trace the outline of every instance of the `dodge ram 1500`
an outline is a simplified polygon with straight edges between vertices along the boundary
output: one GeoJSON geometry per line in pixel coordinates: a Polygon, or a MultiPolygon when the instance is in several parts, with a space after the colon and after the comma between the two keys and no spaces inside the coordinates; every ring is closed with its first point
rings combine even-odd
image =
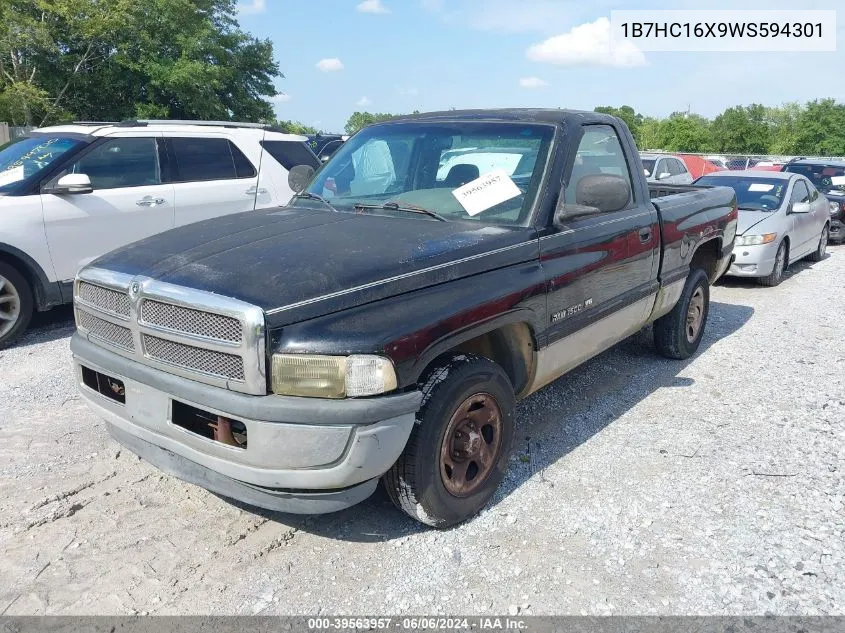
{"type": "Polygon", "coordinates": [[[729,187],[655,186],[650,192],[631,133],[620,119],[596,113],[525,109],[458,111],[414,115],[366,127],[347,141],[315,174],[310,166],[290,170],[295,195],[287,206],[226,216],[171,230],[104,255],[79,272],[74,289],[77,327],[71,343],[80,390],[120,443],[163,470],[231,499],[291,513],[330,513],[367,499],[381,478],[395,505],[425,524],[443,528],[468,519],[485,506],[504,477],[514,432],[514,403],[651,323],[659,353],[680,360],[696,353],[707,323],[710,286],[730,265],[737,221],[735,194],[729,187]]]}

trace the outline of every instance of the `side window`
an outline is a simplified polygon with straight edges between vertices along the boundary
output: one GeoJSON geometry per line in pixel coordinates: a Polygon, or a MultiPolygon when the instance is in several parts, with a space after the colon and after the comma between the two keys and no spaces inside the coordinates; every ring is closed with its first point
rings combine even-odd
{"type": "MultiPolygon", "coordinates": [[[[579,145],[573,167],[565,191],[565,201],[571,204],[577,202],[578,183],[586,176],[608,174],[624,177],[633,192],[633,186],[628,163],[618,136],[613,127],[606,125],[589,125],[584,127],[584,133],[579,145]]],[[[662,162],[658,165],[658,169],[666,169],[662,162]]]]}
{"type": "Polygon", "coordinates": [[[809,202],[809,193],[806,186],[803,181],[799,180],[794,183],[792,194],[790,199],[792,203],[801,202],[809,202]]]}
{"type": "Polygon", "coordinates": [[[257,171],[244,154],[228,140],[223,138],[195,138],[182,137],[169,139],[175,160],[175,182],[194,182],[218,180],[228,180],[254,177],[257,171]]]}
{"type": "Polygon", "coordinates": [[[681,160],[677,159],[672,159],[675,167],[675,173],[672,175],[684,175],[687,171],[685,164],[681,160]]]}
{"type": "Polygon", "coordinates": [[[819,195],[818,191],[813,184],[809,183],[805,183],[809,190],[810,194],[810,202],[814,202],[818,199],[819,195]]]}
{"type": "Polygon", "coordinates": [[[295,141],[269,140],[267,141],[262,141],[261,145],[268,154],[277,162],[288,171],[298,165],[309,165],[315,168],[320,164],[312,151],[308,148],[304,142],[295,141]]]}
{"type": "Polygon", "coordinates": [[[156,140],[153,136],[142,138],[116,138],[107,140],[83,156],[64,173],[73,173],[84,174],[88,176],[94,189],[99,190],[135,187],[161,184],[161,173],[156,140]]]}

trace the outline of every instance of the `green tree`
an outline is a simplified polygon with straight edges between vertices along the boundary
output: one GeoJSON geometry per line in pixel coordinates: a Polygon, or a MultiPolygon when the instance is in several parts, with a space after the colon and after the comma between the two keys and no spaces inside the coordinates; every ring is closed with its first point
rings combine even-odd
{"type": "Polygon", "coordinates": [[[275,95],[274,78],[281,75],[269,40],[259,40],[241,31],[235,18],[235,0],[2,0],[0,10],[0,118],[23,118],[22,123],[39,124],[64,118],[67,112],[84,119],[113,120],[135,117],[256,120],[273,118],[273,109],[267,98],[275,95]]]}
{"type": "Polygon", "coordinates": [[[758,104],[753,104],[747,107],[737,106],[729,108],[715,118],[710,127],[710,132],[712,139],[712,149],[719,152],[738,153],[763,154],[767,152],[771,143],[771,131],[766,108],[758,104]]]}
{"type": "Polygon", "coordinates": [[[622,119],[626,123],[639,147],[640,144],[640,129],[644,121],[644,116],[636,112],[631,106],[624,105],[620,107],[606,106],[596,107],[594,111],[598,113],[602,113],[612,115],[622,119]]]}
{"type": "Polygon", "coordinates": [[[793,154],[797,145],[798,127],[798,120],[803,109],[800,104],[793,102],[777,107],[767,108],[766,117],[771,133],[770,144],[767,152],[774,154],[793,154]]]}
{"type": "Polygon", "coordinates": [[[291,134],[310,135],[314,135],[320,132],[318,129],[304,124],[300,122],[288,120],[273,120],[273,124],[291,134]]]}
{"type": "Polygon", "coordinates": [[[794,151],[798,154],[840,156],[845,154],[845,104],[837,104],[834,99],[825,99],[809,102],[796,119],[797,128],[794,151]]]}
{"type": "Polygon", "coordinates": [[[659,142],[658,147],[667,151],[696,153],[709,151],[711,143],[710,130],[710,122],[701,115],[676,112],[667,119],[661,121],[658,137],[659,142]]]}
{"type": "Polygon", "coordinates": [[[374,123],[392,119],[398,115],[386,113],[377,113],[363,112],[355,111],[349,118],[345,126],[345,130],[347,134],[353,134],[363,128],[374,123]]]}

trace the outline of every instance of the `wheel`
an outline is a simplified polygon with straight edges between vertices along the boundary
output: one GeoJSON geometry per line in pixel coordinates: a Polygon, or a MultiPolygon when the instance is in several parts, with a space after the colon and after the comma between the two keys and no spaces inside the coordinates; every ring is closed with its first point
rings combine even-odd
{"type": "Polygon", "coordinates": [[[758,278],[758,283],[765,286],[773,287],[779,285],[783,279],[783,276],[787,266],[787,246],[785,241],[782,241],[778,248],[772,273],[764,277],[758,278]]]}
{"type": "Polygon", "coordinates": [[[17,270],[8,264],[0,261],[0,349],[8,346],[23,334],[30,322],[33,311],[33,295],[29,283],[17,270]]]}
{"type": "Polygon", "coordinates": [[[809,256],[809,260],[816,262],[822,261],[826,254],[826,250],[829,239],[829,227],[826,223],[822,231],[817,249],[809,256]]]}
{"type": "Polygon", "coordinates": [[[423,377],[423,402],[404,452],[384,477],[385,488],[394,504],[410,516],[427,525],[446,529],[471,518],[487,504],[505,475],[513,441],[515,396],[510,380],[500,366],[487,359],[471,354],[459,354],[437,362],[423,377]]]}
{"type": "Polygon", "coordinates": [[[692,269],[678,301],[673,309],[654,323],[654,341],[658,352],[665,357],[675,359],[687,359],[697,351],[703,336],[709,311],[709,279],[704,270],[692,269]]]}

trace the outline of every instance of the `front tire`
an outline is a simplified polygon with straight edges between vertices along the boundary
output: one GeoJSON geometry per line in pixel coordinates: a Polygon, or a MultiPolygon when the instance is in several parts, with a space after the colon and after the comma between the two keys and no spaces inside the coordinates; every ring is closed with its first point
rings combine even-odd
{"type": "Polygon", "coordinates": [[[694,269],[689,274],[680,298],[673,309],[654,323],[654,341],[658,352],[668,358],[681,360],[691,357],[698,349],[704,332],[709,311],[709,293],[710,285],[708,275],[702,269],[694,269]]]}
{"type": "Polygon", "coordinates": [[[508,377],[499,365],[485,358],[471,354],[459,354],[439,360],[426,373],[422,381],[423,402],[404,452],[383,478],[388,495],[397,507],[421,523],[441,529],[456,525],[474,516],[489,502],[505,475],[513,441],[515,397],[513,388],[508,377]]]}
{"type": "Polygon", "coordinates": [[[23,334],[31,320],[34,306],[33,295],[30,285],[25,278],[18,270],[6,263],[0,261],[0,350],[10,345],[23,334]]]}
{"type": "Polygon", "coordinates": [[[769,287],[774,287],[778,285],[782,282],[787,265],[787,245],[785,239],[779,246],[776,255],[773,271],[768,275],[764,277],[758,278],[758,282],[762,285],[769,287]]]}
{"type": "Polygon", "coordinates": [[[814,262],[820,262],[825,258],[827,245],[829,240],[829,225],[825,224],[820,239],[817,249],[809,256],[809,259],[814,262]]]}

